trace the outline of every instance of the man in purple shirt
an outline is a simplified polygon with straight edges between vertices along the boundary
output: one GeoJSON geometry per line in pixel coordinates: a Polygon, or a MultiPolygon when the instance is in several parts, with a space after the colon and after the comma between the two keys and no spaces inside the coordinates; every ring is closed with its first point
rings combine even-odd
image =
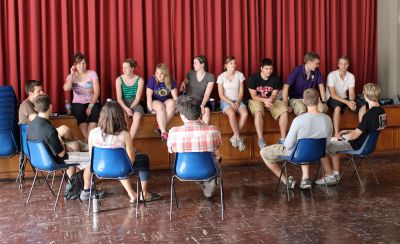
{"type": "Polygon", "coordinates": [[[322,76],[318,68],[319,67],[320,57],[317,53],[313,52],[308,52],[304,57],[304,65],[299,66],[295,67],[291,73],[283,86],[283,100],[288,106],[288,110],[289,112],[293,111],[296,116],[300,115],[306,112],[307,110],[306,106],[303,102],[303,93],[306,89],[311,88],[319,89],[321,100],[318,105],[318,110],[321,112],[327,112],[328,108],[326,104],[326,96],[325,89],[322,76]]]}

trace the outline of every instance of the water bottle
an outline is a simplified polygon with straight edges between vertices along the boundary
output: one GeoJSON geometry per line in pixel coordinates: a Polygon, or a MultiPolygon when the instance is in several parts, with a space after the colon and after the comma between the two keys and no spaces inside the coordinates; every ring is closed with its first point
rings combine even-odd
{"type": "Polygon", "coordinates": [[[100,210],[100,202],[98,194],[95,194],[95,195],[92,202],[93,204],[93,213],[98,213],[100,210]]]}
{"type": "Polygon", "coordinates": [[[65,100],[65,107],[67,115],[71,115],[71,105],[69,101],[67,100],[65,100]]]}

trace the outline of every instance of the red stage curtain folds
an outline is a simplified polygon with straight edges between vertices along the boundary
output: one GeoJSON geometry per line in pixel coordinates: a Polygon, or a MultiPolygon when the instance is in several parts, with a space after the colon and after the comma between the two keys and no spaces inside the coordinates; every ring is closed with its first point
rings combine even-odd
{"type": "Polygon", "coordinates": [[[222,64],[225,56],[234,55],[238,64],[237,69],[243,72],[246,78],[253,73],[259,71],[259,60],[264,57],[271,57],[275,64],[275,71],[284,80],[296,65],[302,64],[304,54],[311,50],[318,52],[321,57],[320,69],[324,75],[337,67],[337,58],[344,53],[351,57],[351,70],[356,76],[356,89],[360,91],[364,83],[377,81],[377,0],[295,0],[148,0],[5,0],[0,2],[0,85],[12,84],[20,100],[26,98],[23,87],[27,79],[43,79],[45,92],[51,96],[55,110],[62,110],[65,98],[70,100],[72,95],[63,92],[62,87],[71,65],[73,52],[80,51],[87,55],[88,67],[98,73],[101,85],[101,100],[110,97],[116,98],[114,79],[122,72],[121,63],[127,56],[138,60],[139,66],[135,72],[147,79],[153,74],[158,63],[163,62],[169,66],[171,74],[180,82],[191,68],[193,57],[199,54],[205,54],[209,62],[209,70],[217,77],[223,70],[222,64]]]}

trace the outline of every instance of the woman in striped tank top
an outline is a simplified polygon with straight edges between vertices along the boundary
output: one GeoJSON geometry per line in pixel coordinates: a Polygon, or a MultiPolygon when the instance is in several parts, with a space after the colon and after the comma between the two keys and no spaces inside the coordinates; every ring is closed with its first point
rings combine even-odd
{"type": "Polygon", "coordinates": [[[140,101],[141,97],[144,87],[144,80],[138,75],[133,72],[138,63],[134,60],[129,58],[123,62],[122,66],[123,70],[123,74],[118,77],[115,82],[116,86],[117,100],[128,116],[132,118],[132,124],[130,128],[130,134],[133,140],[140,125],[141,118],[144,113],[143,107],[140,105],[140,101]]]}

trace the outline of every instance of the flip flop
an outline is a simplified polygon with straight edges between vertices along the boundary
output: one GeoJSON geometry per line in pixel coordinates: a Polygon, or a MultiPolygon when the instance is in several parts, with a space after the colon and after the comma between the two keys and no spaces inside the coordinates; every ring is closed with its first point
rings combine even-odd
{"type": "MultiPolygon", "coordinates": [[[[145,200],[145,202],[151,202],[156,201],[161,199],[163,197],[158,193],[151,193],[150,192],[151,196],[150,200],[145,200]]],[[[139,200],[139,202],[143,202],[143,200],[139,200]]]]}

